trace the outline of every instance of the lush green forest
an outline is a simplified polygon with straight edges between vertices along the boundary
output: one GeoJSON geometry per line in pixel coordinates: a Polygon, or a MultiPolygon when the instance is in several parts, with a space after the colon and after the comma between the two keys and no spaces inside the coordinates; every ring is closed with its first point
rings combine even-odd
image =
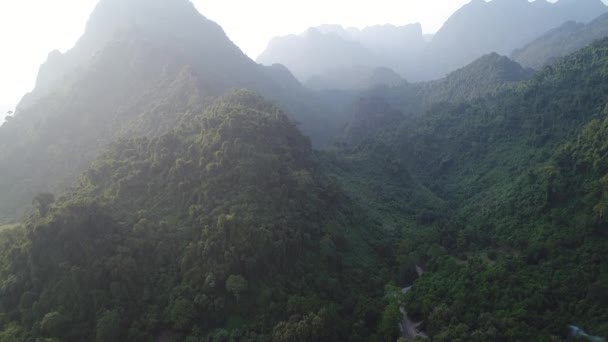
{"type": "Polygon", "coordinates": [[[0,341],[18,342],[143,341],[393,342],[423,331],[428,341],[567,341],[571,324],[600,337],[608,334],[608,37],[534,72],[499,54],[487,55],[439,80],[413,84],[384,69],[377,76],[392,81],[363,90],[307,90],[284,65],[260,66],[244,55],[216,24],[199,15],[189,1],[103,0],[95,11],[80,42],[69,52],[52,54],[40,71],[38,87],[24,98],[13,117],[0,127],[0,341]],[[116,36],[115,28],[133,25],[116,36]]]}
{"type": "Polygon", "coordinates": [[[378,227],[349,201],[335,184],[323,179],[314,163],[310,144],[282,112],[258,96],[239,91],[215,103],[204,115],[190,114],[179,128],[156,139],[142,138],[118,142],[92,164],[74,189],[55,201],[52,195],[38,195],[34,200],[37,209],[20,228],[3,231],[1,305],[3,330],[2,340],[48,338],[67,341],[100,340],[148,341],[166,335],[176,340],[222,340],[226,339],[287,341],[300,340],[331,341],[348,336],[348,340],[381,340],[379,328],[384,307],[383,290],[391,262],[378,227]]]}
{"type": "MultiPolygon", "coordinates": [[[[401,185],[399,191],[381,190],[390,199],[379,201],[385,207],[393,201],[416,200],[388,211],[395,213],[410,210],[414,228],[396,247],[397,259],[402,267],[402,285],[411,281],[414,264],[426,264],[426,272],[415,284],[407,299],[407,306],[413,315],[426,321],[427,332],[437,341],[553,340],[554,336],[565,336],[568,324],[579,324],[604,335],[608,334],[605,309],[608,271],[604,258],[608,250],[604,216],[604,190],[606,173],[605,126],[608,109],[608,41],[602,41],[536,74],[532,79],[494,95],[467,102],[437,104],[418,117],[402,117],[402,124],[389,123],[378,137],[340,152],[348,155],[347,159],[360,157],[364,147],[381,146],[388,152],[377,151],[365,154],[370,165],[393,165],[400,175],[408,174],[418,191],[414,192],[401,185]],[[377,155],[390,155],[391,164],[377,162],[377,155]],[[435,195],[424,200],[426,192],[435,195]]],[[[378,184],[391,185],[391,177],[376,174],[368,184],[372,189],[378,184]]],[[[352,170],[343,168],[344,180],[348,178],[352,170]]],[[[367,178],[359,168],[360,177],[367,178]]],[[[401,226],[408,227],[405,218],[401,226]]]]}

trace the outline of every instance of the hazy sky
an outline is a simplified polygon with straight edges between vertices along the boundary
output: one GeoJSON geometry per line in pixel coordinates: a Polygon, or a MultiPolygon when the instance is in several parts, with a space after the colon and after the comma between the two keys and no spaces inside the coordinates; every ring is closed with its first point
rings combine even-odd
{"type": "MultiPolygon", "coordinates": [[[[308,27],[323,24],[339,24],[358,27],[387,23],[402,24],[421,22],[426,33],[435,32],[450,15],[469,0],[313,0],[301,1],[279,0],[192,0],[202,14],[222,25],[229,36],[246,54],[255,59],[264,49],[269,39],[275,36],[302,32],[308,27]]],[[[0,0],[0,40],[3,50],[0,54],[0,104],[16,104],[25,93],[33,88],[38,68],[50,51],[57,49],[64,51],[71,47],[84,30],[87,19],[98,0],[0,0]]]]}

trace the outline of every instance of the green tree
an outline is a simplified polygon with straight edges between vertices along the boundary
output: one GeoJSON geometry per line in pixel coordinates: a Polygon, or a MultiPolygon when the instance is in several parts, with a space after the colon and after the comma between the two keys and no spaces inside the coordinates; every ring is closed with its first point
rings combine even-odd
{"type": "Polygon", "coordinates": [[[25,334],[23,330],[20,326],[15,323],[11,323],[1,329],[0,332],[0,341],[13,342],[18,342],[26,340],[25,334]]]}
{"type": "Polygon", "coordinates": [[[175,301],[171,307],[170,314],[170,318],[174,325],[176,329],[185,331],[191,328],[192,324],[193,324],[195,312],[193,303],[189,300],[185,298],[180,298],[175,301]]]}
{"type": "Polygon", "coordinates": [[[70,323],[68,318],[59,312],[54,311],[49,313],[45,315],[41,322],[40,326],[42,334],[45,336],[58,338],[63,336],[66,333],[70,323]]]}
{"type": "Polygon", "coordinates": [[[111,342],[119,340],[121,332],[120,327],[120,315],[115,311],[107,311],[101,315],[97,322],[96,329],[96,337],[98,342],[111,342]]]}
{"type": "Polygon", "coordinates": [[[396,302],[392,302],[386,306],[382,315],[378,330],[381,336],[383,341],[394,341],[397,339],[399,332],[398,327],[402,317],[398,304],[396,302]]]}
{"type": "Polygon", "coordinates": [[[246,291],[248,287],[248,283],[246,279],[240,275],[230,275],[226,281],[226,290],[232,293],[235,297],[238,303],[240,299],[240,295],[245,291],[246,291]]]}

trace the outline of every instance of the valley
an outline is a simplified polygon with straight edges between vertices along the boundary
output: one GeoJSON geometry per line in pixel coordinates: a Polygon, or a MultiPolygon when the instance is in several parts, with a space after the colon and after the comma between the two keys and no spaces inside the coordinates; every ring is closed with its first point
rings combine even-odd
{"type": "Polygon", "coordinates": [[[566,341],[576,338],[570,326],[580,327],[586,336],[608,336],[608,30],[603,27],[608,7],[598,0],[545,2],[474,0],[455,12],[436,35],[426,38],[420,24],[374,26],[357,30],[331,24],[314,27],[304,33],[274,39],[256,63],[244,54],[219,25],[202,15],[189,0],[100,0],[76,46],[66,52],[52,52],[40,69],[36,86],[16,107],[15,114],[0,125],[0,341],[22,342],[139,341],[193,342],[466,341],[566,341]]]}

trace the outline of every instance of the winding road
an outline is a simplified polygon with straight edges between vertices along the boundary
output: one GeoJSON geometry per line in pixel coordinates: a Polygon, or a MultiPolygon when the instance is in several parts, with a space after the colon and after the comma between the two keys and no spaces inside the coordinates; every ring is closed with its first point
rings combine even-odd
{"type": "MultiPolygon", "coordinates": [[[[414,341],[417,337],[428,338],[428,336],[423,332],[419,330],[420,325],[424,322],[415,322],[410,319],[405,308],[401,306],[400,311],[403,317],[401,323],[400,321],[399,327],[403,337],[407,340],[414,341]]],[[[416,271],[419,277],[423,275],[424,271],[420,266],[416,266],[416,271]]],[[[402,293],[405,295],[411,290],[412,286],[410,286],[402,289],[402,293]]]]}

